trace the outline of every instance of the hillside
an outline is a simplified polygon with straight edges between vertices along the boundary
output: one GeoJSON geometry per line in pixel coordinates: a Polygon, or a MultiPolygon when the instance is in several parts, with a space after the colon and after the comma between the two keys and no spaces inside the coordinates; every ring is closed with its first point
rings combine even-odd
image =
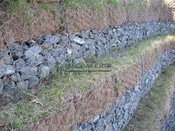
{"type": "Polygon", "coordinates": [[[75,131],[143,131],[175,131],[175,126],[174,103],[175,85],[174,81],[175,61],[175,0],[86,0],[0,0],[0,110],[0,131],[75,131]]]}

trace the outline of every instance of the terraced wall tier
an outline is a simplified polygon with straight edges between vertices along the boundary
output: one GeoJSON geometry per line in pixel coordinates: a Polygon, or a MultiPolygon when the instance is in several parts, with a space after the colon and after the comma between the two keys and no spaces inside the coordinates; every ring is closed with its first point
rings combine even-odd
{"type": "MultiPolygon", "coordinates": [[[[76,130],[81,131],[87,131],[85,130],[91,131],[95,130],[106,131],[118,131],[122,130],[129,121],[133,115],[133,114],[137,107],[141,99],[151,88],[155,80],[168,66],[170,64],[174,62],[175,62],[175,50],[171,50],[161,55],[154,65],[148,72],[141,76],[141,78],[137,83],[137,84],[132,87],[130,91],[129,89],[122,97],[115,99],[117,100],[113,102],[112,106],[108,108],[105,112],[101,113],[93,118],[90,122],[85,123],[81,124],[79,128],[76,130]]],[[[173,124],[169,124],[172,126],[173,126],[173,124]]]]}
{"type": "Polygon", "coordinates": [[[29,40],[25,44],[21,45],[18,43],[14,43],[9,46],[7,50],[0,50],[0,90],[2,95],[6,93],[12,96],[16,96],[19,88],[23,90],[27,90],[38,84],[39,80],[46,77],[58,67],[67,63],[73,63],[77,64],[86,62],[84,61],[94,56],[99,57],[110,52],[114,48],[123,48],[132,46],[133,43],[137,41],[149,38],[154,36],[166,34],[171,34],[175,33],[175,24],[171,22],[157,22],[139,23],[131,23],[125,24],[115,28],[109,28],[105,30],[88,30],[82,33],[77,33],[73,35],[64,36],[62,35],[46,35],[39,39],[29,40]]]}

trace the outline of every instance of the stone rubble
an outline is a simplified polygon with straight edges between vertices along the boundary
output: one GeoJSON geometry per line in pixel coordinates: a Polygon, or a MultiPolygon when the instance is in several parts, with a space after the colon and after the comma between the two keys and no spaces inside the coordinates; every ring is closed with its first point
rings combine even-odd
{"type": "MultiPolygon", "coordinates": [[[[150,71],[142,76],[142,79],[130,90],[129,90],[123,95],[115,101],[114,101],[112,106],[108,108],[104,113],[98,114],[93,119],[86,123],[79,123],[77,130],[78,131],[92,131],[96,130],[101,131],[121,131],[129,121],[132,118],[133,114],[137,107],[141,99],[151,88],[155,80],[160,74],[162,72],[172,63],[175,62],[175,56],[174,52],[175,50],[171,50],[161,55],[150,71]]],[[[172,110],[171,108],[169,120],[165,128],[165,131],[175,131],[172,129],[175,129],[175,124],[171,123],[175,121],[175,109],[174,111],[175,104],[173,102],[172,110]]],[[[173,97],[174,102],[175,102],[174,98],[173,97]]]]}
{"type": "Polygon", "coordinates": [[[141,23],[136,22],[124,24],[120,26],[106,29],[102,31],[98,30],[88,30],[84,32],[78,33],[71,35],[71,34],[66,36],[62,35],[47,35],[37,39],[30,40],[22,45],[18,43],[14,43],[8,47],[8,50],[0,50],[0,80],[4,80],[0,84],[0,89],[5,93],[8,89],[11,89],[11,86],[7,86],[6,82],[11,84],[15,88],[22,87],[27,90],[29,88],[36,85],[39,79],[47,77],[57,66],[63,65],[70,62],[80,63],[84,63],[87,59],[94,56],[99,57],[111,51],[113,47],[119,48],[123,48],[131,46],[134,42],[158,35],[169,34],[175,34],[175,25],[173,22],[169,22],[153,21],[155,22],[141,23]],[[26,84],[28,86],[23,86],[26,84]]]}

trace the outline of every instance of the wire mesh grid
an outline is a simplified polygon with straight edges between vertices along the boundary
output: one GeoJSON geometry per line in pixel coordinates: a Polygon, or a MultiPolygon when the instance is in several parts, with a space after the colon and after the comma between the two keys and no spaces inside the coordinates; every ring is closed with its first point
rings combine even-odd
{"type": "MultiPolygon", "coordinates": [[[[90,29],[103,29],[112,26],[120,25],[124,23],[135,21],[141,22],[145,22],[153,20],[171,20],[171,10],[161,5],[161,1],[153,1],[153,3],[144,3],[143,0],[127,1],[126,0],[116,1],[115,5],[109,0],[100,0],[95,3],[91,0],[84,3],[75,0],[75,4],[65,0],[47,0],[43,2],[39,0],[35,2],[31,1],[17,0],[17,2],[8,0],[0,0],[0,47],[3,49],[11,49],[9,56],[2,59],[0,64],[10,64],[15,65],[17,73],[18,72],[23,72],[22,67],[26,66],[22,56],[19,55],[22,51],[22,43],[28,42],[30,46],[42,43],[39,41],[44,41],[43,35],[57,33],[66,35],[67,34],[90,29]],[[37,38],[41,38],[36,43],[31,40],[37,38]],[[19,47],[17,48],[11,44],[15,42],[21,43],[14,45],[19,47]],[[166,11],[165,15],[160,14],[162,10],[166,11]],[[12,56],[14,61],[11,61],[12,56]]],[[[20,73],[16,76],[10,75],[3,77],[3,81],[5,81],[4,86],[11,87],[6,97],[12,97],[8,94],[14,94],[17,90],[13,81],[17,81],[18,76],[24,80],[22,81],[29,80],[24,83],[19,83],[18,87],[28,85],[31,87],[36,86],[32,91],[35,90],[31,94],[24,91],[17,91],[23,97],[28,101],[26,102],[39,104],[39,111],[32,114],[24,113],[29,125],[24,125],[24,123],[20,121],[16,121],[13,115],[8,119],[0,122],[0,126],[6,130],[13,130],[14,126],[24,129],[37,130],[75,130],[78,124],[90,121],[96,114],[104,112],[107,108],[111,106],[114,101],[137,83],[143,74],[149,71],[159,56],[167,51],[175,48],[167,43],[159,48],[156,53],[146,52],[138,55],[139,59],[141,55],[144,60],[139,60],[135,61],[134,64],[127,66],[123,66],[121,71],[116,72],[104,77],[102,76],[96,79],[87,81],[89,87],[84,91],[80,92],[76,89],[69,86],[71,85],[76,86],[76,81],[72,81],[71,76],[68,80],[71,84],[66,87],[66,85],[60,85],[65,96],[61,97],[61,93],[57,91],[59,99],[55,98],[51,103],[44,104],[39,98],[34,95],[41,91],[43,84],[48,85],[47,89],[52,88],[50,82],[54,82],[48,78],[43,80],[42,79],[38,87],[39,78],[35,77],[30,78],[31,75],[37,73],[36,68],[31,69],[24,69],[27,70],[27,74],[22,77],[20,77],[20,73]],[[37,115],[37,113],[44,115],[45,120],[39,122],[40,118],[34,120],[36,124],[32,124],[31,115],[37,115]],[[49,110],[53,115],[51,117],[47,117],[49,110]],[[142,66],[144,61],[144,69],[142,66]],[[48,109],[47,106],[51,106],[48,109]]],[[[16,113],[18,106],[11,109],[11,114],[16,113]]],[[[52,75],[58,75],[64,78],[64,72],[60,72],[55,74],[52,75]]],[[[24,110],[30,111],[31,105],[28,105],[24,110]]],[[[81,81],[78,86],[83,85],[85,81],[81,81]]],[[[32,63],[28,62],[35,66],[39,61],[32,63]]],[[[20,98],[11,98],[18,102],[20,98]]],[[[2,115],[5,116],[6,112],[2,115]]],[[[53,71],[55,66],[53,65],[53,71]]]]}

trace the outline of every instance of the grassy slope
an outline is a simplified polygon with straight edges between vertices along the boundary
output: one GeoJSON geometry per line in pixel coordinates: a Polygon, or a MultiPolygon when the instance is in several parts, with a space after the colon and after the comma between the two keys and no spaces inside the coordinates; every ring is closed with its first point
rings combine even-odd
{"type": "MultiPolygon", "coordinates": [[[[70,96],[70,95],[79,93],[82,94],[88,90],[88,89],[93,88],[98,80],[101,79],[110,74],[110,72],[107,73],[103,72],[82,72],[84,73],[76,72],[65,72],[62,75],[59,69],[54,72],[50,78],[51,78],[50,84],[46,84],[46,82],[40,84],[39,89],[41,89],[38,94],[35,90],[31,90],[25,94],[27,99],[23,101],[16,103],[12,103],[4,110],[0,112],[0,122],[5,123],[7,128],[14,129],[20,129],[24,130],[27,128],[27,124],[31,123],[35,123],[42,119],[49,117],[51,115],[64,109],[65,105],[60,102],[62,98],[70,96]]],[[[132,47],[127,49],[114,49],[112,54],[116,54],[114,55],[109,54],[100,58],[96,58],[88,60],[87,63],[92,64],[106,63],[110,63],[112,66],[110,69],[114,72],[118,70],[123,70],[126,65],[132,65],[136,61],[140,61],[139,54],[146,50],[150,50],[154,49],[155,43],[158,41],[162,41],[170,36],[160,36],[155,38],[154,38],[141,42],[139,42],[132,47]]]]}
{"type": "Polygon", "coordinates": [[[168,112],[170,102],[172,94],[174,89],[175,71],[175,64],[173,64],[156,80],[154,85],[150,92],[142,99],[140,104],[135,113],[133,117],[130,121],[129,123],[124,130],[124,131],[128,131],[132,129],[133,129],[136,131],[156,131],[161,130],[161,125],[163,125],[165,119],[168,112]]]}

